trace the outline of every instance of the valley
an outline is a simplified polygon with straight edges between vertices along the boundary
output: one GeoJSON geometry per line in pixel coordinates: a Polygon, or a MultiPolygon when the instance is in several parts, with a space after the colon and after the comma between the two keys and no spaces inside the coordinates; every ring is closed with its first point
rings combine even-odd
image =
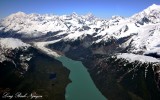
{"type": "MultiPolygon", "coordinates": [[[[126,18],[119,16],[113,16],[109,19],[100,19],[91,14],[83,15],[79,15],[75,13],[68,15],[55,15],[27,14],[23,12],[18,12],[10,15],[0,21],[0,48],[1,50],[0,55],[1,73],[2,82],[0,82],[0,87],[7,88],[11,88],[12,90],[19,91],[27,92],[31,93],[35,91],[39,94],[43,94],[45,99],[51,100],[55,97],[55,100],[73,100],[82,95],[92,92],[94,94],[88,94],[91,100],[95,99],[106,100],[104,99],[113,100],[160,100],[160,39],[160,5],[153,4],[139,13],[137,13],[130,17],[126,18]],[[82,84],[86,84],[85,91],[81,90],[82,84]],[[48,78],[51,73],[53,80],[48,78]],[[75,87],[80,88],[76,91],[75,87]]],[[[86,94],[83,98],[79,98],[88,100],[86,94]]]]}

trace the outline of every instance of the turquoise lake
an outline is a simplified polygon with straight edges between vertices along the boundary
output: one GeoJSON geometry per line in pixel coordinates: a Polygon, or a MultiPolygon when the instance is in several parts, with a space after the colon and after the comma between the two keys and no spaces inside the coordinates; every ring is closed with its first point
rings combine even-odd
{"type": "Polygon", "coordinates": [[[72,82],[68,85],[66,89],[66,93],[65,96],[66,100],[107,100],[101,93],[97,88],[95,85],[88,72],[84,65],[83,66],[82,62],[73,60],[68,58],[64,56],[62,56],[55,59],[60,60],[58,61],[62,62],[63,65],[70,70],[70,73],[69,78],[70,78],[72,82]]]}

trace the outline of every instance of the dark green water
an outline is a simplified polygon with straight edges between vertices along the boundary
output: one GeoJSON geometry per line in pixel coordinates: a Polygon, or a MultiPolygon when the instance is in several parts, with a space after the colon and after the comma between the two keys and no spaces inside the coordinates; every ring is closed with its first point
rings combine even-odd
{"type": "Polygon", "coordinates": [[[57,60],[61,61],[65,67],[67,67],[70,71],[70,73],[69,78],[70,78],[72,82],[68,85],[66,89],[66,93],[65,96],[66,100],[106,100],[106,99],[96,87],[89,74],[87,70],[80,61],[75,61],[68,58],[64,56],[60,56],[62,57],[58,57],[57,60]]]}

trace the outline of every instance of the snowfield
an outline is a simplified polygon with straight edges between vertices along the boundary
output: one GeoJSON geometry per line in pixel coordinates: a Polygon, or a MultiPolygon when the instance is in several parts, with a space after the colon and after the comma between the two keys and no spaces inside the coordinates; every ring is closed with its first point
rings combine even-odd
{"type": "Polygon", "coordinates": [[[122,54],[117,54],[117,58],[122,58],[128,60],[130,62],[139,61],[143,63],[146,63],[153,62],[151,63],[160,62],[160,60],[157,59],[152,57],[141,55],[134,54],[128,53],[120,53],[122,54]]]}
{"type": "Polygon", "coordinates": [[[55,41],[41,42],[36,42],[33,44],[36,48],[49,55],[50,56],[55,57],[59,57],[60,55],[54,51],[46,47],[47,45],[55,43],[61,40],[55,40],[55,41]]]}
{"type": "Polygon", "coordinates": [[[18,39],[12,38],[0,38],[0,44],[1,48],[13,49],[23,47],[29,47],[30,45],[25,43],[18,39]]]}

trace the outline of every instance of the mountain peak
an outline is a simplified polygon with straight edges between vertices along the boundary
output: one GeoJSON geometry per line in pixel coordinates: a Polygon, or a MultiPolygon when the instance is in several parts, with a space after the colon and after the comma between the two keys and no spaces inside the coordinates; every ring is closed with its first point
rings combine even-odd
{"type": "Polygon", "coordinates": [[[14,15],[18,16],[22,16],[27,15],[23,12],[20,11],[14,14],[14,15]]]}
{"type": "Polygon", "coordinates": [[[142,11],[138,13],[137,13],[131,17],[131,20],[138,22],[142,22],[143,24],[144,20],[148,22],[149,21],[153,23],[159,23],[160,22],[159,17],[160,19],[160,5],[158,5],[154,4],[150,6],[142,11]]]}
{"type": "Polygon", "coordinates": [[[154,4],[152,4],[152,5],[147,8],[149,9],[153,9],[151,10],[155,9],[159,9],[158,8],[160,9],[160,5],[154,4]]]}
{"type": "Polygon", "coordinates": [[[75,12],[74,12],[70,15],[73,16],[77,16],[79,15],[75,12]]]}
{"type": "Polygon", "coordinates": [[[89,20],[92,20],[96,18],[92,13],[87,13],[89,14],[84,15],[85,18],[89,20]]]}
{"type": "Polygon", "coordinates": [[[26,16],[27,15],[23,12],[19,11],[19,12],[11,14],[12,15],[8,16],[8,18],[12,18],[11,19],[15,17],[17,18],[18,16],[18,18],[26,16]]]}
{"type": "Polygon", "coordinates": [[[86,16],[95,16],[91,13],[87,13],[86,16]]]}
{"type": "Polygon", "coordinates": [[[160,11],[160,5],[152,4],[154,5],[149,6],[148,8],[143,11],[148,14],[152,11],[154,10],[159,11],[160,11]]]}
{"type": "Polygon", "coordinates": [[[116,18],[122,19],[124,17],[121,16],[115,15],[110,18],[112,19],[118,19],[116,18]]]}

